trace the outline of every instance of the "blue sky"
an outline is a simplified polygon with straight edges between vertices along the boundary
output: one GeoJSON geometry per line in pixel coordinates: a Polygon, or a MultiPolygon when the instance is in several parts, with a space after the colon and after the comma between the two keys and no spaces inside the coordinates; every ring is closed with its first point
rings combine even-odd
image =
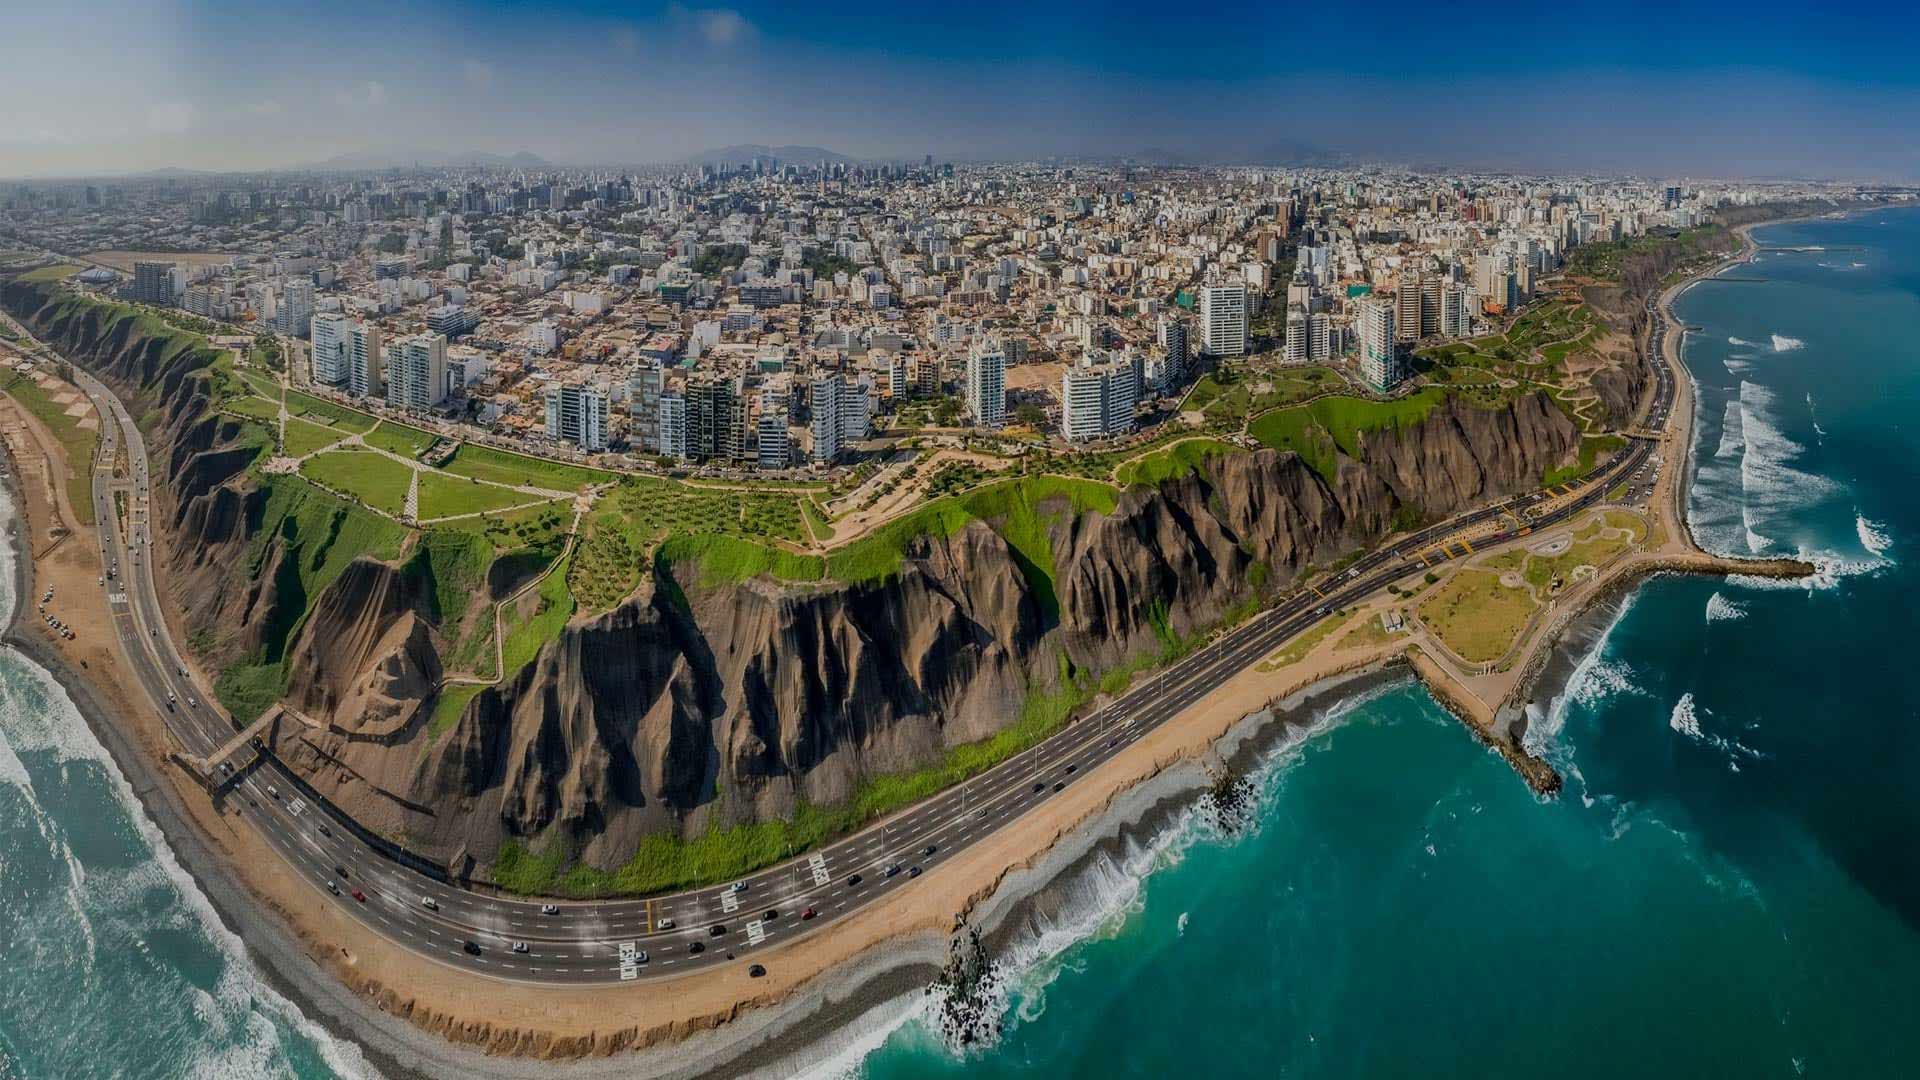
{"type": "Polygon", "coordinates": [[[177,167],[246,168],[298,165],[353,151],[528,151],[562,162],[655,162],[734,142],[811,143],[862,156],[973,158],[1168,151],[1206,161],[1264,161],[1303,146],[1391,162],[1704,176],[1808,174],[1898,179],[1920,178],[1920,15],[1825,14],[1787,4],[1486,5],[1383,2],[1361,6],[1001,3],[871,4],[397,3],[100,3],[9,7],[0,37],[0,176],[177,167]]]}

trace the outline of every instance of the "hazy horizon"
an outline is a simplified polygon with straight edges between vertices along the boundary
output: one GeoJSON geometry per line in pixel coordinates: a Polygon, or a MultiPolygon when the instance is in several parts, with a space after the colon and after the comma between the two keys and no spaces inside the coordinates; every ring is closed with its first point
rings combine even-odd
{"type": "Polygon", "coordinates": [[[886,15],[864,6],[444,3],[393,9],[353,0],[321,10],[226,3],[109,3],[8,13],[0,93],[17,115],[0,128],[0,178],[82,176],[162,170],[249,171],[306,167],[344,155],[534,154],[556,164],[658,163],[737,143],[814,145],[863,159],[993,160],[1169,154],[1200,162],[1281,163],[1305,150],[1381,162],[1520,171],[1907,181],[1920,176],[1920,79],[1908,61],[1920,16],[1821,14],[1771,5],[1609,5],[1603,15],[1567,11],[1492,18],[1392,2],[1362,12],[1281,10],[1234,2],[1174,19],[1163,6],[1027,7],[996,2],[886,15]]]}

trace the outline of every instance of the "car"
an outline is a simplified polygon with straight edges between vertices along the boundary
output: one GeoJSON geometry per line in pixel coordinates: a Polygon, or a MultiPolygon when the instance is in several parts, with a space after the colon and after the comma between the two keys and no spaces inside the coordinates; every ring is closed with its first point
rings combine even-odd
{"type": "Polygon", "coordinates": [[[266,790],[270,797],[277,800],[281,797],[275,785],[268,785],[266,790]]]}
{"type": "Polygon", "coordinates": [[[1053,786],[1053,791],[1057,793],[1064,789],[1064,782],[1056,782],[1053,786]]]}
{"type": "Polygon", "coordinates": [[[745,881],[737,881],[728,886],[728,892],[736,894],[747,892],[749,887],[745,881]]]}
{"type": "Polygon", "coordinates": [[[482,952],[481,946],[475,941],[470,939],[463,941],[462,950],[470,955],[479,956],[482,952]]]}
{"type": "Polygon", "coordinates": [[[775,921],[779,915],[778,909],[768,909],[763,916],[763,921],[775,921]]]}
{"type": "Polygon", "coordinates": [[[326,888],[332,895],[337,896],[341,895],[341,890],[337,882],[330,879],[326,883],[326,888]]]}
{"type": "Polygon", "coordinates": [[[345,879],[349,877],[349,873],[345,867],[336,865],[335,871],[341,879],[345,879]]]}
{"type": "Polygon", "coordinates": [[[817,910],[813,906],[809,906],[801,913],[801,920],[806,921],[811,920],[818,916],[817,910]]]}
{"type": "Polygon", "coordinates": [[[889,879],[899,874],[903,868],[897,863],[888,866],[884,872],[884,876],[889,879]]]}
{"type": "Polygon", "coordinates": [[[1041,782],[1035,782],[1032,787],[1032,791],[1035,795],[1041,793],[1044,789],[1045,785],[1041,782]]]}
{"type": "Polygon", "coordinates": [[[858,886],[862,880],[861,874],[852,874],[846,880],[846,886],[850,888],[858,886]]]}
{"type": "Polygon", "coordinates": [[[727,932],[727,928],[725,924],[717,923],[710,926],[709,931],[709,936],[717,938],[724,936],[727,932]]]}
{"type": "Polygon", "coordinates": [[[540,910],[541,914],[546,915],[551,915],[558,914],[560,909],[557,905],[549,903],[550,904],[543,904],[540,910]]]}
{"type": "Polygon", "coordinates": [[[916,878],[922,874],[922,868],[916,864],[908,870],[908,874],[909,878],[916,878]]]}
{"type": "Polygon", "coordinates": [[[319,831],[323,836],[332,837],[332,831],[328,825],[324,823],[319,825],[319,831]]]}
{"type": "Polygon", "coordinates": [[[1069,763],[1065,768],[1065,772],[1072,775],[1077,769],[1077,764],[1069,763]]]}
{"type": "Polygon", "coordinates": [[[352,891],[352,895],[355,900],[361,903],[367,903],[367,898],[365,894],[362,890],[356,888],[352,891]]]}
{"type": "Polygon", "coordinates": [[[232,775],[232,767],[230,763],[226,762],[222,762],[220,767],[223,774],[226,775],[232,775]]]}
{"type": "Polygon", "coordinates": [[[527,942],[521,941],[517,941],[512,944],[511,951],[517,954],[525,954],[529,952],[529,946],[527,942]]]}
{"type": "Polygon", "coordinates": [[[928,857],[932,857],[938,850],[937,845],[929,844],[922,849],[923,856],[928,857]]]}
{"type": "Polygon", "coordinates": [[[664,917],[657,920],[655,926],[656,930],[661,931],[665,931],[674,929],[676,925],[675,920],[669,917],[664,917]]]}
{"type": "Polygon", "coordinates": [[[426,909],[432,911],[436,911],[440,908],[437,902],[433,897],[423,897],[421,900],[421,906],[426,909]]]}
{"type": "Polygon", "coordinates": [[[750,966],[748,971],[750,978],[759,978],[766,976],[766,968],[762,965],[757,963],[750,966]]]}
{"type": "Polygon", "coordinates": [[[705,945],[702,941],[694,940],[689,945],[687,951],[690,955],[696,955],[705,951],[705,945]]]}
{"type": "Polygon", "coordinates": [[[635,953],[633,958],[635,963],[640,964],[646,964],[649,960],[649,953],[644,950],[640,950],[635,953]]]}

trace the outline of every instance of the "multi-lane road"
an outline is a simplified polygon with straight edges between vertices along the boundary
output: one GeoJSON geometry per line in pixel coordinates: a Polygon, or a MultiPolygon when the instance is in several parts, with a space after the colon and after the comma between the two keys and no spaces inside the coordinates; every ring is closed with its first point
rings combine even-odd
{"type": "MultiPolygon", "coordinates": [[[[1417,532],[1363,556],[1329,580],[1312,584],[1209,642],[1106,707],[970,781],[923,801],[855,834],[751,875],[740,883],[644,899],[552,904],[473,891],[381,855],[329,807],[301,794],[296,779],[269,757],[242,754],[222,796],[282,858],[285,871],[379,934],[432,960],[497,978],[539,984],[586,984],[658,979],[727,963],[778,962],[767,950],[876,904],[1020,816],[1042,810],[1053,797],[1323,617],[1428,567],[1574,516],[1647,465],[1654,443],[1637,437],[1583,484],[1500,502],[1417,532]]],[[[116,574],[104,582],[115,629],[131,668],[187,755],[208,755],[234,736],[234,722],[211,703],[172,639],[152,567],[151,493],[145,444],[131,416],[105,386],[76,368],[75,376],[103,419],[103,449],[92,481],[104,561],[116,574]],[[125,449],[126,475],[115,476],[115,453],[125,449]]],[[[1647,424],[1663,425],[1673,397],[1673,374],[1661,360],[1655,335],[1654,367],[1658,381],[1647,424]]]]}

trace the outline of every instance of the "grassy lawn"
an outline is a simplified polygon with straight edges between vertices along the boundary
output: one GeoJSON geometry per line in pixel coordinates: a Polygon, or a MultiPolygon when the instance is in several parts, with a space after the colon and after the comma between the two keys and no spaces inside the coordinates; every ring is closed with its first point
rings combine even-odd
{"type": "Polygon", "coordinates": [[[363,433],[372,430],[378,422],[376,418],[297,391],[288,390],[286,394],[286,403],[290,412],[317,422],[327,424],[348,432],[363,433]]]}
{"type": "Polygon", "coordinates": [[[804,518],[815,541],[819,543],[825,543],[831,541],[835,534],[835,530],[825,514],[816,502],[808,498],[800,504],[804,518]]]}
{"type": "Polygon", "coordinates": [[[420,477],[418,515],[421,520],[505,509],[538,501],[538,497],[501,487],[480,483],[468,478],[460,478],[432,471],[424,471],[420,477]]]}
{"type": "Polygon", "coordinates": [[[436,436],[429,432],[384,420],[376,427],[365,434],[366,444],[403,456],[416,458],[436,441],[436,436]]]}
{"type": "Polygon", "coordinates": [[[503,668],[502,677],[510,677],[534,660],[545,643],[557,636],[575,610],[576,604],[567,582],[570,557],[553,568],[528,597],[522,598],[515,610],[504,613],[503,668]]]}
{"type": "Polygon", "coordinates": [[[371,451],[353,449],[327,452],[308,459],[301,467],[301,472],[327,488],[354,496],[371,508],[396,517],[402,512],[413,471],[406,466],[371,451]]]}
{"type": "Polygon", "coordinates": [[[1496,660],[1508,651],[1538,606],[1526,589],[1502,586],[1497,572],[1470,568],[1457,573],[1419,604],[1419,615],[1457,655],[1470,662],[1483,663],[1496,660]]]}
{"type": "Polygon", "coordinates": [[[1376,614],[1355,625],[1338,640],[1334,647],[1335,651],[1350,651],[1370,648],[1390,642],[1394,637],[1383,626],[1380,616],[1376,614]]]}
{"type": "MultiPolygon", "coordinates": [[[[21,407],[41,421],[63,449],[67,468],[66,488],[73,510],[83,524],[91,524],[94,520],[91,479],[94,460],[100,440],[98,431],[81,428],[78,417],[67,414],[69,406],[54,400],[52,393],[25,376],[11,375],[0,389],[13,398],[21,407]]],[[[59,385],[83,403],[86,399],[77,388],[59,385]]],[[[93,416],[90,405],[86,416],[93,416]]]]}
{"type": "Polygon", "coordinates": [[[659,546],[658,558],[670,563],[693,563],[699,568],[701,585],[708,586],[737,582],[763,574],[785,581],[802,582],[820,580],[825,571],[825,560],[815,556],[800,555],[772,546],[715,534],[696,534],[669,538],[659,546]]]}
{"type": "Polygon", "coordinates": [[[445,467],[448,472],[515,486],[534,486],[556,491],[573,492],[590,485],[617,479],[617,474],[503,451],[471,444],[462,444],[445,467]]]}
{"type": "Polygon", "coordinates": [[[468,705],[485,687],[479,684],[460,683],[443,687],[430,716],[426,731],[428,744],[455,724],[468,705]]]}
{"type": "Polygon", "coordinates": [[[330,427],[290,417],[287,422],[282,452],[285,456],[298,457],[317,451],[348,437],[349,433],[330,427]]]}
{"type": "Polygon", "coordinates": [[[1240,447],[1217,439],[1198,437],[1184,440],[1119,465],[1114,474],[1117,483],[1124,487],[1137,486],[1157,487],[1160,483],[1190,475],[1209,457],[1235,453],[1240,447]]]}
{"type": "Polygon", "coordinates": [[[1308,405],[1271,411],[1254,420],[1249,430],[1252,436],[1273,449],[1293,451],[1331,482],[1337,465],[1336,451],[1359,458],[1362,436],[1371,431],[1412,426],[1424,421],[1447,397],[1447,391],[1430,387],[1403,399],[1383,402],[1341,395],[1322,398],[1308,405]]]}
{"type": "Polygon", "coordinates": [[[277,426],[280,409],[279,403],[254,396],[230,396],[220,403],[220,410],[231,413],[277,426]]]}

